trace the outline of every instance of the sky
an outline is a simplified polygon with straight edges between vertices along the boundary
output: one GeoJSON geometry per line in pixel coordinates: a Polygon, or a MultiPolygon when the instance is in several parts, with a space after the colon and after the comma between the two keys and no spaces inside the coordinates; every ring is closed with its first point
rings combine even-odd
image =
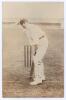
{"type": "Polygon", "coordinates": [[[27,3],[21,2],[3,2],[3,7],[2,5],[3,9],[3,21],[6,20],[10,19],[13,20],[11,19],[24,18],[31,18],[36,20],[37,19],[47,19],[52,18],[50,19],[55,18],[53,19],[62,18],[64,17],[64,7],[63,2],[41,2],[35,3],[37,2],[32,3],[34,2],[29,3],[25,2],[27,3]]]}

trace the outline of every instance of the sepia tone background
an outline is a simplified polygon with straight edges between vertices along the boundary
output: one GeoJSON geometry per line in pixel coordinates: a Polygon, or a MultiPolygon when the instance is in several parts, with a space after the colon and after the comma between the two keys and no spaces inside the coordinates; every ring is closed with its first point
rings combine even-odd
{"type": "Polygon", "coordinates": [[[3,83],[3,97],[63,97],[64,95],[64,6],[63,2],[46,2],[40,3],[42,2],[36,3],[32,3],[14,2],[3,2],[3,39],[2,37],[3,45],[3,83]],[[42,81],[44,82],[40,85],[34,86],[30,86],[29,83],[31,80],[29,79],[30,71],[30,66],[29,68],[25,68],[24,63],[24,45],[29,43],[26,36],[23,32],[21,26],[18,26],[17,24],[21,18],[26,18],[32,23],[39,25],[42,30],[46,32],[49,42],[49,46],[44,59],[43,59],[45,66],[46,81],[42,81]]]}

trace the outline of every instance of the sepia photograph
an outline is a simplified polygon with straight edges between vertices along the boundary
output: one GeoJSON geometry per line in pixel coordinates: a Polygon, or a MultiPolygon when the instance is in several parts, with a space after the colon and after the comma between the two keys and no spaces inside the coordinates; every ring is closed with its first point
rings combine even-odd
{"type": "Polygon", "coordinates": [[[64,96],[64,2],[2,2],[2,90],[3,98],[28,98],[26,97],[33,98],[63,98],[64,96]]]}

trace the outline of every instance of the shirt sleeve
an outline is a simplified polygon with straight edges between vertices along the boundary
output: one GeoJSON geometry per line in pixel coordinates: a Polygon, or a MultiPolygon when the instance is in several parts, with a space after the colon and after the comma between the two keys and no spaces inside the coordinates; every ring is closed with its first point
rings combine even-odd
{"type": "Polygon", "coordinates": [[[30,45],[34,44],[33,38],[32,38],[30,34],[31,34],[29,30],[25,30],[26,35],[30,45]]]}

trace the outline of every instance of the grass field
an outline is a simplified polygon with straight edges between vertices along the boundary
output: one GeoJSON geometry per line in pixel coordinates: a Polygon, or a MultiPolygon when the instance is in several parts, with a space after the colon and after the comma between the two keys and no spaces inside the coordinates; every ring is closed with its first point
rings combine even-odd
{"type": "Polygon", "coordinates": [[[35,86],[31,86],[29,85],[30,79],[29,81],[30,68],[25,68],[24,65],[24,50],[23,48],[25,44],[29,44],[28,43],[26,36],[22,31],[21,27],[19,27],[16,25],[3,25],[3,97],[64,97],[64,30],[59,28],[47,28],[43,25],[40,25],[41,28],[46,31],[48,38],[49,42],[49,46],[44,59],[45,71],[46,77],[46,81],[45,81],[40,85],[35,86]]]}

